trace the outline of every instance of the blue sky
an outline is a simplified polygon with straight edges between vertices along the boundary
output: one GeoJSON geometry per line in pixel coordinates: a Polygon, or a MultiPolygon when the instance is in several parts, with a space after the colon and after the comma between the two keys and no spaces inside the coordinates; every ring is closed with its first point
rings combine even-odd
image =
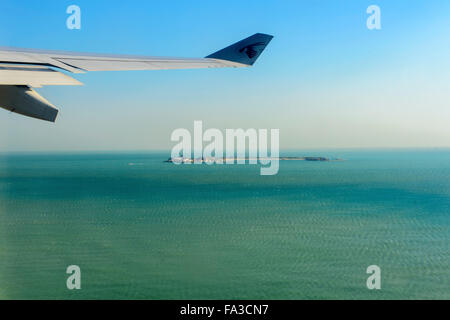
{"type": "Polygon", "coordinates": [[[195,57],[202,57],[256,32],[271,33],[275,38],[252,69],[188,70],[89,73],[74,76],[86,85],[79,87],[46,87],[37,90],[60,109],[60,116],[55,124],[28,119],[0,109],[0,150],[9,151],[56,150],[130,150],[171,149],[170,134],[176,128],[192,128],[194,120],[203,120],[205,127],[228,128],[280,128],[280,147],[285,148],[450,147],[450,3],[446,1],[367,1],[363,0],[327,1],[122,1],[2,0],[0,4],[0,46],[8,46],[90,52],[195,57]],[[82,30],[66,29],[66,8],[73,3],[81,7],[82,14],[82,30]],[[382,29],[370,31],[366,28],[367,7],[373,4],[380,6],[382,29]]]}

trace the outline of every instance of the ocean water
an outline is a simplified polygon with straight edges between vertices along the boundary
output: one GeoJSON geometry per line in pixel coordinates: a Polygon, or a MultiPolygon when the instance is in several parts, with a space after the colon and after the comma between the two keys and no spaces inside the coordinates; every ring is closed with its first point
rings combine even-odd
{"type": "Polygon", "coordinates": [[[0,299],[353,299],[450,299],[450,150],[440,150],[295,152],[282,154],[340,157],[346,161],[332,162],[285,161],[280,163],[279,175],[260,177],[258,165],[176,165],[163,162],[169,153],[124,153],[30,154],[0,155],[0,299]],[[82,289],[70,291],[66,287],[68,265],[80,265],[82,289]],[[381,269],[381,290],[367,290],[368,265],[378,265],[381,269]]]}

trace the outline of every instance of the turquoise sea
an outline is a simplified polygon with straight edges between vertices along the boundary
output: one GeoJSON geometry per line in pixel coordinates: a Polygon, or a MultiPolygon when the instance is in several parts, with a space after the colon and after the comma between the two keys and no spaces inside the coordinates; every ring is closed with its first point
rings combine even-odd
{"type": "Polygon", "coordinates": [[[285,152],[281,155],[340,157],[346,161],[330,162],[285,161],[280,163],[279,175],[260,177],[258,165],[176,165],[163,162],[170,153],[144,153],[0,154],[0,299],[313,299],[450,299],[450,149],[424,150],[313,151],[285,152]],[[77,264],[81,269],[82,289],[70,291],[66,288],[66,267],[77,264]],[[381,269],[381,290],[367,290],[368,265],[378,265],[381,269]]]}

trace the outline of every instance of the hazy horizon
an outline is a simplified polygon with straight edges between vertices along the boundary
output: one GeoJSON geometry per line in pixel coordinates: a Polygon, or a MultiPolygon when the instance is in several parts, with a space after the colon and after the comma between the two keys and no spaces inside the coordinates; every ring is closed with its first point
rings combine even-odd
{"type": "MultiPolygon", "coordinates": [[[[105,149],[101,150],[85,150],[79,149],[69,150],[59,149],[57,150],[12,150],[8,151],[0,150],[0,155],[12,155],[41,154],[45,155],[52,154],[121,154],[119,153],[128,154],[143,154],[147,153],[151,154],[160,153],[160,154],[167,153],[167,156],[170,157],[171,149],[125,149],[109,150],[105,149]]],[[[362,148],[309,148],[287,149],[279,149],[280,157],[284,157],[283,153],[290,154],[297,152],[309,153],[320,152],[324,152],[328,153],[335,152],[373,152],[377,151],[384,152],[403,152],[426,151],[448,151],[450,147],[391,147],[393,148],[385,147],[376,147],[366,148],[360,147],[362,148]]],[[[299,154],[300,157],[305,154],[299,154]]],[[[319,157],[321,154],[317,154],[319,157]]]]}

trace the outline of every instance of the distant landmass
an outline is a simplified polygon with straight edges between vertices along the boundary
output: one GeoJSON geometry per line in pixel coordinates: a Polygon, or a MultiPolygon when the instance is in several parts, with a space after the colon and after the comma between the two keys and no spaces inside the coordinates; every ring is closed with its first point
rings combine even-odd
{"type": "MultiPolygon", "coordinates": [[[[271,161],[275,160],[282,161],[318,161],[322,162],[331,161],[343,161],[343,159],[332,159],[324,157],[268,157],[264,158],[223,158],[221,159],[223,162],[243,160],[247,161],[254,160],[267,160],[271,161]]],[[[183,158],[185,157],[172,158],[172,157],[164,161],[165,162],[189,163],[199,162],[200,163],[210,163],[215,162],[219,159],[213,158],[215,157],[209,158],[195,158],[197,159],[189,158],[183,158]]]]}

